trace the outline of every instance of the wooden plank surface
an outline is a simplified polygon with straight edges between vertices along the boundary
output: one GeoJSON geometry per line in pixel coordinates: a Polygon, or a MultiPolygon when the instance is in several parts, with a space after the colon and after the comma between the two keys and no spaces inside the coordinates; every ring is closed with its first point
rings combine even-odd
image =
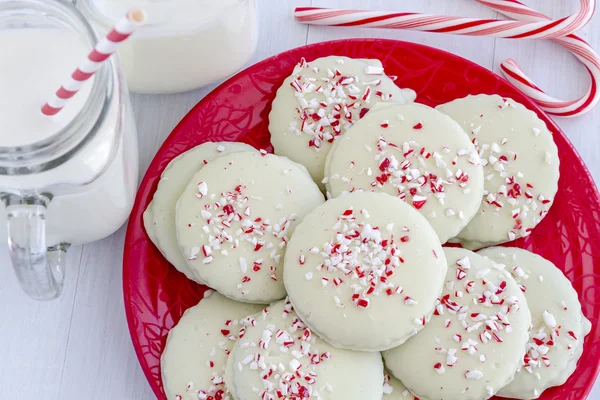
{"type": "MultiPolygon", "coordinates": [[[[27,299],[17,286],[4,246],[0,246],[0,314],[2,318],[0,333],[0,399],[37,400],[138,400],[154,398],[137,362],[129,337],[123,307],[121,272],[121,262],[125,229],[121,228],[117,233],[99,242],[70,249],[65,292],[60,300],[49,303],[37,303],[27,299]]],[[[495,17],[496,13],[470,0],[298,0],[260,0],[260,41],[253,62],[303,44],[348,37],[381,37],[412,41],[440,48],[460,55],[497,72],[499,62],[509,56],[516,59],[523,68],[531,74],[539,85],[553,95],[570,99],[587,91],[588,79],[584,70],[570,54],[552,43],[544,42],[497,40],[485,38],[467,38],[414,32],[302,26],[294,23],[291,10],[296,5],[414,11],[453,15],[495,17]]],[[[182,94],[158,96],[132,95],[139,135],[140,169],[142,175],[162,142],[186,112],[215,86],[182,94]]],[[[597,132],[600,122],[600,107],[584,117],[557,121],[576,146],[596,179],[600,179],[600,137],[597,132]]],[[[529,0],[528,4],[556,18],[576,10],[577,1],[543,0],[529,0]]],[[[580,33],[596,47],[600,47],[600,16],[596,18],[580,33]]],[[[589,399],[600,399],[600,389],[597,385],[589,399]]]]}

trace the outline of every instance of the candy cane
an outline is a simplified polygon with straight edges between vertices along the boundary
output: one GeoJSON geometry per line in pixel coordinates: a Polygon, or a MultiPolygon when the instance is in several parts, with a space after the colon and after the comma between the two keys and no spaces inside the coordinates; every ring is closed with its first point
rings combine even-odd
{"type": "Polygon", "coordinates": [[[41,111],[44,115],[51,116],[56,114],[61,111],[69,99],[73,97],[80,89],[84,83],[100,69],[103,64],[134,31],[139,26],[144,22],[146,17],[144,11],[135,9],[127,13],[104,38],[99,41],[93,49],[69,77],[66,83],[61,86],[41,109],[41,111]]]}
{"type": "Polygon", "coordinates": [[[581,99],[570,101],[564,101],[553,98],[540,89],[520,68],[514,60],[508,59],[501,64],[502,72],[509,81],[531,98],[545,111],[553,115],[563,117],[575,117],[590,111],[599,101],[598,83],[600,79],[600,58],[591,46],[573,33],[587,23],[595,11],[595,1],[580,0],[581,6],[578,13],[558,20],[554,20],[516,0],[475,0],[517,21],[482,20],[467,18],[437,16],[412,13],[395,13],[313,8],[297,8],[295,14],[296,20],[302,23],[319,25],[376,27],[400,29],[414,29],[424,31],[466,35],[491,36],[509,38],[552,39],[575,55],[588,69],[592,82],[589,90],[581,99]],[[509,25],[519,23],[522,25],[509,25]]]}
{"type": "MultiPolygon", "coordinates": [[[[586,94],[579,99],[571,101],[562,101],[548,95],[533,82],[520,68],[514,60],[509,58],[500,65],[505,78],[535,101],[545,111],[553,115],[563,117],[573,117],[581,115],[591,110],[600,100],[600,94],[598,90],[598,82],[600,82],[600,57],[590,45],[577,35],[572,34],[565,37],[552,39],[557,43],[566,48],[585,65],[590,75],[591,81],[590,87],[586,94]]],[[[475,0],[511,18],[526,21],[548,21],[548,17],[515,0],[475,0]]]]}
{"type": "MultiPolygon", "coordinates": [[[[595,0],[580,0],[580,10],[575,14],[557,20],[539,19],[533,22],[467,18],[413,13],[403,13],[351,10],[318,8],[314,7],[300,7],[295,9],[295,19],[301,23],[316,25],[339,26],[359,26],[373,28],[407,29],[431,32],[476,36],[489,36],[516,39],[520,38],[541,39],[556,38],[570,34],[582,28],[591,18],[595,10],[595,0]]],[[[514,0],[507,0],[496,6],[501,7],[514,0]]],[[[490,3],[498,3],[498,1],[490,1],[490,3]]]]}

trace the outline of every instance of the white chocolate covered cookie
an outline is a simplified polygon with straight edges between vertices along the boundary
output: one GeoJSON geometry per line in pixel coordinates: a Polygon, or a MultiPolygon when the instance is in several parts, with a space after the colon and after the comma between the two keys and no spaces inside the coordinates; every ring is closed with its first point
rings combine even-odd
{"type": "Polygon", "coordinates": [[[236,344],[230,355],[231,361],[227,379],[231,392],[236,400],[278,399],[367,400],[381,400],[383,388],[383,364],[379,353],[356,352],[334,348],[314,334],[299,318],[288,301],[281,301],[271,306],[255,317],[255,321],[247,327],[244,334],[236,344]]]}
{"type": "Polygon", "coordinates": [[[303,59],[296,67],[292,75],[286,79],[278,90],[269,116],[271,139],[276,154],[282,155],[306,166],[313,179],[319,184],[323,178],[323,170],[327,153],[335,140],[379,102],[396,102],[401,104],[414,101],[416,94],[411,90],[398,88],[390,78],[385,75],[381,62],[377,60],[358,60],[345,57],[331,56],[307,62],[303,59]]]}
{"type": "Polygon", "coordinates": [[[571,283],[557,267],[549,261],[528,251],[516,248],[494,247],[483,250],[477,253],[505,267],[522,286],[532,317],[533,327],[530,331],[530,339],[527,346],[527,351],[519,371],[512,382],[499,392],[499,396],[521,399],[536,399],[547,388],[564,384],[574,371],[578,360],[582,354],[584,337],[591,331],[591,324],[583,315],[577,293],[571,283]]]}
{"type": "Polygon", "coordinates": [[[219,157],[202,168],[191,180],[177,203],[176,221],[177,239],[188,265],[201,280],[224,295],[236,300],[257,303],[267,303],[283,298],[285,293],[282,277],[283,258],[289,238],[298,222],[318,205],[324,202],[323,196],[303,167],[285,158],[270,154],[254,152],[235,152],[219,157]]]}
{"type": "Polygon", "coordinates": [[[534,227],[544,218],[552,204],[558,188],[559,172],[559,163],[558,152],[551,133],[544,122],[533,112],[513,100],[495,95],[473,95],[438,106],[438,110],[447,114],[459,123],[470,136],[478,149],[484,169],[485,189],[480,210],[456,239],[465,247],[475,249],[509,241],[529,235],[534,227]]]}
{"type": "Polygon", "coordinates": [[[214,399],[233,400],[223,381],[223,376],[228,355],[246,324],[250,323],[254,319],[245,317],[260,312],[261,306],[237,302],[229,299],[217,293],[209,291],[199,304],[187,310],[178,323],[169,333],[164,351],[161,357],[161,370],[164,388],[167,399],[172,400],[194,400],[210,398],[214,399]]]}
{"type": "Polygon", "coordinates": [[[190,279],[204,283],[195,276],[188,266],[177,244],[175,224],[175,210],[177,201],[194,174],[205,165],[221,155],[239,151],[256,151],[250,146],[242,143],[224,142],[207,142],[191,149],[174,158],[167,166],[162,174],[152,201],[148,206],[144,214],[144,222],[148,235],[167,260],[178,270],[183,273],[190,279]]]}
{"type": "Polygon", "coordinates": [[[338,197],[316,208],[298,226],[289,242],[284,265],[284,282],[291,301],[302,320],[324,339],[336,347],[356,350],[379,351],[398,346],[423,327],[434,311],[436,300],[441,293],[447,269],[445,257],[436,234],[423,216],[398,198],[383,193],[359,192],[338,197]]]}
{"type": "Polygon", "coordinates": [[[156,234],[156,228],[153,219],[152,204],[152,200],[146,209],[143,214],[143,221],[144,227],[148,236],[153,244],[162,252],[162,250],[158,247],[157,243],[156,234]]]}
{"type": "Polygon", "coordinates": [[[411,338],[403,345],[384,353],[387,368],[398,378],[421,400],[475,400],[488,399],[512,380],[524,356],[531,319],[526,300],[517,283],[510,274],[490,260],[464,249],[444,248],[449,266],[443,296],[438,300],[435,314],[418,335],[411,338]]]}
{"type": "Polygon", "coordinates": [[[381,191],[398,197],[411,205],[427,218],[443,243],[457,235],[467,224],[479,209],[483,192],[483,171],[477,151],[460,125],[446,115],[427,106],[414,103],[406,105],[391,105],[373,110],[346,132],[344,136],[337,140],[328,155],[325,170],[326,189],[333,198],[344,193],[358,191],[381,191]]]}
{"type": "Polygon", "coordinates": [[[384,394],[382,400],[419,400],[413,396],[401,382],[386,370],[384,378],[384,386],[383,390],[384,394]]]}

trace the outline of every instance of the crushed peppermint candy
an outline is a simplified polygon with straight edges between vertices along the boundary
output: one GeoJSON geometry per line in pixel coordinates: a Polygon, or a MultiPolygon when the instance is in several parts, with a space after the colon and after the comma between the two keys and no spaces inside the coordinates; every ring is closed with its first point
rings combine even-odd
{"type": "MultiPolygon", "coordinates": [[[[352,208],[346,210],[337,217],[337,221],[332,228],[335,236],[320,247],[312,247],[305,250],[311,254],[320,255],[324,261],[318,265],[307,267],[331,273],[332,277],[324,277],[319,284],[323,286],[338,286],[342,284],[352,287],[353,293],[349,301],[359,308],[367,309],[370,305],[370,297],[382,295],[386,296],[403,295],[404,299],[404,304],[410,306],[419,303],[412,297],[403,293],[404,289],[394,284],[391,280],[396,275],[396,271],[405,261],[401,253],[401,245],[409,241],[411,235],[407,227],[403,228],[402,237],[396,238],[390,232],[393,226],[389,229],[376,226],[357,220],[357,215],[368,215],[368,211],[364,210],[356,213],[352,208]]],[[[343,300],[337,299],[338,306],[343,307],[343,300]]],[[[418,323],[424,325],[424,321],[418,323]]]]}
{"type": "MultiPolygon", "coordinates": [[[[372,80],[363,81],[357,76],[348,76],[338,69],[314,68],[307,62],[303,58],[294,70],[290,86],[298,102],[296,109],[296,117],[290,124],[288,130],[299,136],[304,135],[308,138],[308,146],[318,152],[325,143],[332,143],[358,120],[366,115],[376,101],[388,101],[392,99],[392,94],[381,90],[378,86],[382,84],[382,78],[373,76],[372,80]]],[[[364,71],[366,75],[384,75],[383,67],[367,66],[364,71]]]]}
{"type": "MultiPolygon", "coordinates": [[[[476,150],[461,149],[455,154],[444,156],[446,147],[441,147],[437,149],[423,147],[415,141],[408,141],[401,143],[389,142],[385,137],[380,136],[375,144],[377,151],[374,157],[377,167],[370,183],[371,188],[384,188],[391,185],[399,198],[410,204],[418,210],[424,207],[427,203],[432,201],[444,206],[447,192],[450,186],[457,186],[462,191],[469,189],[469,175],[456,165],[459,158],[464,158],[469,164],[480,165],[479,155],[476,150]]],[[[355,187],[353,179],[341,177],[348,186],[347,192],[367,189],[362,187],[355,187]]],[[[448,217],[464,216],[463,211],[447,208],[443,214],[448,217]]],[[[381,127],[387,127],[388,121],[383,121],[381,127]]]]}
{"type": "MultiPolygon", "coordinates": [[[[191,249],[188,260],[198,260],[205,265],[209,265],[219,258],[229,256],[228,251],[243,246],[249,247],[256,256],[249,259],[245,257],[239,257],[239,267],[242,277],[237,287],[246,294],[245,284],[252,281],[253,275],[257,273],[268,274],[271,280],[277,281],[276,270],[281,261],[282,252],[288,241],[288,230],[296,218],[296,214],[274,221],[254,215],[249,206],[249,197],[245,194],[246,186],[239,184],[231,191],[216,196],[208,194],[210,189],[204,182],[199,182],[198,187],[198,198],[205,200],[210,197],[211,202],[205,204],[200,213],[203,225],[202,229],[204,233],[201,243],[191,249]]],[[[252,200],[260,201],[259,197],[252,200]]]]}
{"type": "Polygon", "coordinates": [[[483,378],[483,374],[481,371],[477,370],[470,370],[466,371],[465,376],[467,379],[474,380],[478,380],[482,378],[483,378]]]}
{"type": "Polygon", "coordinates": [[[174,397],[180,400],[194,400],[198,399],[211,400],[233,400],[233,396],[230,394],[225,385],[223,376],[225,364],[220,365],[221,370],[216,370],[214,359],[218,352],[223,352],[225,355],[225,359],[229,357],[231,345],[225,344],[228,342],[232,344],[244,335],[246,328],[250,326],[254,326],[255,322],[254,317],[247,317],[237,320],[225,320],[219,330],[221,335],[224,337],[224,341],[219,342],[218,346],[212,348],[204,364],[211,369],[215,369],[210,375],[210,384],[205,387],[199,388],[195,388],[194,382],[188,382],[185,392],[181,392],[174,397]]]}
{"type": "MultiPolygon", "coordinates": [[[[432,347],[439,356],[435,361],[434,369],[441,374],[459,368],[461,358],[473,358],[480,364],[485,365],[490,362],[488,351],[490,344],[500,345],[512,331],[511,319],[520,309],[519,299],[506,293],[507,284],[503,268],[484,268],[472,264],[475,260],[467,255],[456,259],[452,264],[449,259],[449,275],[453,278],[446,281],[442,296],[437,301],[432,320],[441,329],[444,336],[451,339],[444,344],[439,340],[432,340],[432,347]]],[[[459,370],[467,380],[477,380],[485,378],[480,370],[459,370]]]]}
{"type": "Polygon", "coordinates": [[[556,320],[554,316],[546,310],[547,311],[544,311],[542,315],[545,325],[550,328],[555,328],[556,326],[556,320]]]}
{"type": "MultiPolygon", "coordinates": [[[[334,389],[326,382],[319,381],[318,366],[331,358],[331,353],[318,351],[318,339],[296,314],[290,302],[286,299],[281,311],[283,322],[277,326],[269,323],[265,326],[258,342],[246,342],[242,338],[238,343],[238,350],[244,351],[245,357],[238,362],[236,367],[241,372],[246,370],[255,371],[260,377],[260,385],[252,388],[258,399],[271,400],[300,400],[312,398],[319,398],[319,390],[330,391],[334,389]],[[288,354],[292,357],[288,362],[274,362],[278,356],[273,353],[288,354]]],[[[277,307],[278,313],[280,305],[275,305],[271,308],[277,307]]]]}
{"type": "MultiPolygon", "coordinates": [[[[507,210],[513,219],[512,229],[508,230],[506,234],[509,241],[529,235],[534,227],[540,222],[547,213],[552,202],[541,194],[536,194],[536,189],[532,182],[528,181],[522,171],[515,171],[512,163],[518,159],[518,153],[511,151],[506,145],[510,142],[506,138],[499,142],[483,143],[474,137],[472,141],[477,149],[481,162],[484,167],[485,183],[482,212],[489,208],[495,211],[507,210]]],[[[552,164],[552,155],[546,151],[543,161],[547,164],[552,164]]],[[[534,128],[535,137],[540,133],[539,129],[534,128]]]]}

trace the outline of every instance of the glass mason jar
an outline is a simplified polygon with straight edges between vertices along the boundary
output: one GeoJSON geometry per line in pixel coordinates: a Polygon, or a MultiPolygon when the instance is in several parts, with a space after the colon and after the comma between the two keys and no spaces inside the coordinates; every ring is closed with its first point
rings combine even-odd
{"type": "Polygon", "coordinates": [[[137,93],[173,93],[187,91],[213,83],[238,71],[249,61],[257,46],[258,24],[256,0],[215,0],[211,1],[185,0],[75,0],[75,4],[99,31],[105,31],[132,6],[144,8],[148,17],[146,24],[137,30],[135,36],[122,45],[119,50],[129,88],[137,93]]]}
{"type": "MultiPolygon", "coordinates": [[[[88,98],[82,97],[82,106],[64,126],[46,137],[37,137],[35,132],[20,132],[35,138],[31,143],[15,145],[4,123],[0,125],[0,196],[3,201],[0,205],[0,222],[7,225],[9,253],[20,284],[26,293],[37,300],[49,300],[59,296],[63,287],[66,253],[70,245],[87,243],[101,239],[113,233],[125,222],[132,207],[137,185],[138,166],[137,134],[127,89],[115,57],[111,57],[86,84],[90,86],[88,98]]],[[[69,45],[58,40],[66,34],[82,41],[88,52],[98,40],[91,26],[72,4],[59,0],[5,0],[0,3],[0,39],[13,34],[5,44],[15,47],[33,46],[32,38],[42,31],[43,37],[57,38],[55,45],[63,49],[69,45]]],[[[6,104],[17,90],[7,79],[1,81],[6,87],[0,89],[0,104],[6,104]]],[[[36,65],[38,82],[44,83],[51,67],[50,61],[45,65],[36,65]]],[[[54,118],[32,114],[38,110],[37,105],[23,117],[33,119],[54,118]]],[[[13,72],[18,76],[20,68],[17,64],[13,72]]],[[[36,87],[27,87],[23,90],[35,91],[36,87]]],[[[5,120],[11,120],[11,116],[5,113],[5,120]]],[[[15,126],[19,132],[19,122],[15,126]]]]}

